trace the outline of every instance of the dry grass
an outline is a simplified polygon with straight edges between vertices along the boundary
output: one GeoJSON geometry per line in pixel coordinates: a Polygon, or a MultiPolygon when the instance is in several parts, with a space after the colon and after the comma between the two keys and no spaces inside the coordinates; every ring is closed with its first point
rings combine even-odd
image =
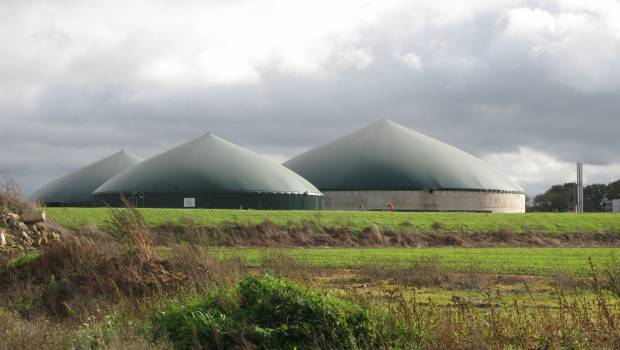
{"type": "Polygon", "coordinates": [[[155,252],[153,248],[153,236],[141,213],[135,207],[131,206],[125,198],[122,198],[125,204],[126,208],[121,210],[110,209],[110,217],[106,223],[106,229],[116,238],[121,241],[125,242],[129,250],[128,255],[134,256],[143,261],[147,261],[152,260],[155,256],[155,252]]]}
{"type": "Polygon", "coordinates": [[[380,280],[387,281],[392,284],[404,286],[421,287],[436,287],[450,290],[461,289],[483,289],[490,283],[492,276],[487,274],[475,273],[457,273],[446,271],[436,256],[424,257],[418,261],[411,267],[400,267],[396,263],[388,269],[375,265],[371,265],[363,266],[359,271],[359,278],[361,282],[368,282],[380,280]]]}
{"type": "Polygon", "coordinates": [[[209,281],[223,283],[238,278],[243,272],[242,268],[214,259],[201,248],[183,247],[176,247],[171,255],[166,258],[154,257],[148,260],[143,260],[138,257],[117,253],[123,251],[123,246],[115,242],[97,243],[86,238],[76,238],[49,247],[43,250],[39,258],[32,262],[16,268],[1,267],[0,274],[3,286],[0,295],[6,293],[3,303],[13,304],[18,291],[27,288],[29,300],[53,317],[68,317],[80,312],[92,309],[91,300],[95,299],[113,303],[159,295],[171,295],[182,289],[197,291],[203,290],[209,281]]]}
{"type": "Polygon", "coordinates": [[[0,350],[40,349],[50,349],[62,347],[66,335],[60,326],[45,318],[40,318],[25,320],[16,312],[0,308],[0,350]]]}
{"type": "Polygon", "coordinates": [[[52,317],[69,318],[76,314],[87,313],[97,306],[91,301],[96,300],[102,303],[117,303],[129,300],[141,300],[150,296],[172,295],[181,290],[202,291],[210,281],[217,283],[229,283],[245,272],[240,267],[211,257],[205,248],[187,245],[173,246],[165,256],[159,256],[151,242],[151,236],[138,211],[130,208],[123,210],[116,210],[110,223],[110,234],[94,231],[83,231],[58,243],[42,248],[39,254],[25,263],[11,265],[6,262],[13,256],[4,256],[0,271],[0,304],[9,307],[20,303],[21,298],[52,317]],[[28,291],[23,296],[21,291],[28,291]]]}
{"type": "Polygon", "coordinates": [[[603,288],[604,288],[612,292],[617,296],[620,297],[620,261],[618,261],[616,257],[613,257],[606,268],[604,270],[601,278],[603,282],[603,288]]]}
{"type": "Polygon", "coordinates": [[[12,179],[0,179],[0,215],[3,212],[15,212],[19,214],[29,211],[37,205],[36,203],[26,198],[22,195],[20,186],[12,179]]]}
{"type": "Polygon", "coordinates": [[[130,208],[115,211],[110,222],[110,232],[87,230],[69,236],[61,242],[41,248],[35,255],[23,255],[18,264],[8,264],[16,255],[2,254],[0,260],[0,348],[22,349],[31,348],[51,349],[55,348],[98,349],[132,349],[171,348],[166,342],[152,343],[143,326],[157,305],[172,297],[189,296],[205,292],[211,286],[233,284],[247,272],[237,261],[224,261],[213,258],[205,247],[172,244],[164,252],[158,253],[151,241],[152,234],[137,211],[130,208]]]}
{"type": "Polygon", "coordinates": [[[487,302],[488,307],[482,308],[456,299],[451,307],[442,307],[431,305],[421,306],[418,300],[406,298],[395,292],[390,302],[380,304],[383,308],[387,307],[394,320],[404,321],[412,331],[417,333],[420,348],[429,349],[502,349],[506,348],[525,349],[557,349],[561,348],[586,349],[594,348],[615,349],[620,345],[620,330],[618,326],[620,315],[617,305],[613,305],[606,296],[600,293],[595,301],[578,300],[569,302],[560,292],[557,298],[561,305],[560,309],[532,308],[526,303],[507,304],[500,298],[489,295],[487,302]]]}
{"type": "Polygon", "coordinates": [[[620,236],[616,233],[585,233],[565,235],[531,231],[518,233],[510,229],[504,228],[491,232],[482,233],[443,231],[441,224],[433,225],[433,229],[425,232],[382,229],[376,225],[370,225],[358,232],[342,226],[327,227],[314,224],[307,224],[300,226],[292,225],[285,227],[279,226],[268,219],[256,224],[238,223],[229,223],[218,226],[203,226],[190,218],[182,218],[179,223],[171,223],[161,224],[151,228],[156,244],[169,244],[173,242],[188,242],[199,245],[226,247],[392,247],[573,247],[615,247],[620,245],[620,236]]]}
{"type": "Polygon", "coordinates": [[[306,284],[313,284],[325,271],[324,269],[312,267],[305,263],[286,254],[276,253],[270,253],[264,252],[261,257],[260,271],[267,274],[292,280],[306,284]]]}
{"type": "MultiPolygon", "coordinates": [[[[560,287],[553,290],[556,306],[542,306],[537,304],[538,295],[530,293],[529,297],[519,300],[507,300],[498,293],[487,292],[482,300],[474,301],[454,295],[451,304],[435,304],[429,300],[419,298],[415,288],[402,288],[388,289],[378,297],[374,293],[357,290],[348,294],[349,299],[373,309],[380,310],[390,315],[381,326],[402,330],[407,334],[406,338],[415,344],[415,348],[428,349],[620,349],[620,300],[603,290],[604,282],[593,272],[589,282],[589,291],[594,293],[593,297],[579,297],[574,294],[568,297],[560,287]]],[[[438,285],[446,282],[434,280],[423,280],[413,282],[419,285],[438,285]]],[[[402,347],[410,347],[413,343],[407,343],[402,347]]]]}

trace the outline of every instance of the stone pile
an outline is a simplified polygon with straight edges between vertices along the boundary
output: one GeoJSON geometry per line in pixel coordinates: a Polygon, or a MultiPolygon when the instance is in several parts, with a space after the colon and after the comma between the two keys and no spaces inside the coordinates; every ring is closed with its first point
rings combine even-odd
{"type": "Polygon", "coordinates": [[[4,250],[9,249],[20,249],[20,250],[39,247],[61,239],[60,233],[48,229],[45,223],[46,217],[45,211],[41,209],[33,209],[20,215],[13,212],[0,212],[0,249],[4,250]]]}

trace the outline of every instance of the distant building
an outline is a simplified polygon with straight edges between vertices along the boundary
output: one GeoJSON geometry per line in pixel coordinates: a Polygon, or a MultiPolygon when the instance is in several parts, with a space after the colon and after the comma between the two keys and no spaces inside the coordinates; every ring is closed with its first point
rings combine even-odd
{"type": "Polygon", "coordinates": [[[615,212],[620,212],[620,199],[614,199],[616,200],[612,200],[612,211],[615,212]]]}

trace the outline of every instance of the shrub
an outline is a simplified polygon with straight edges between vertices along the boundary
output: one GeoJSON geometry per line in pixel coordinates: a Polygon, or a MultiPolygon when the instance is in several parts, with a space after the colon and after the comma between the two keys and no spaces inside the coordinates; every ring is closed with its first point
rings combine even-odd
{"type": "MultiPolygon", "coordinates": [[[[378,320],[378,315],[359,305],[327,294],[318,293],[284,280],[268,276],[260,277],[248,276],[234,289],[220,289],[209,294],[203,298],[186,303],[174,302],[162,311],[156,313],[152,321],[151,330],[156,338],[164,337],[169,339],[177,349],[196,348],[215,348],[248,347],[288,349],[295,348],[338,348],[349,349],[381,347],[381,341],[388,338],[382,336],[378,320]]],[[[390,340],[397,340],[393,334],[390,340]]]]}

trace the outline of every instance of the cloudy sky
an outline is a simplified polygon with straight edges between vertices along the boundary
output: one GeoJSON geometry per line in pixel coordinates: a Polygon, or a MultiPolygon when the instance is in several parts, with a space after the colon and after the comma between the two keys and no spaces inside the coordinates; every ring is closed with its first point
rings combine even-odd
{"type": "Polygon", "coordinates": [[[26,194],[60,175],[122,149],[146,158],[208,131],[281,161],[385,117],[454,145],[487,160],[520,183],[529,194],[540,193],[550,184],[573,180],[575,160],[584,160],[586,182],[605,182],[620,178],[620,1],[530,1],[470,0],[448,1],[352,0],[274,1],[270,0],[194,1],[59,0],[55,1],[1,0],[0,5],[0,173],[18,180],[26,194]]]}

